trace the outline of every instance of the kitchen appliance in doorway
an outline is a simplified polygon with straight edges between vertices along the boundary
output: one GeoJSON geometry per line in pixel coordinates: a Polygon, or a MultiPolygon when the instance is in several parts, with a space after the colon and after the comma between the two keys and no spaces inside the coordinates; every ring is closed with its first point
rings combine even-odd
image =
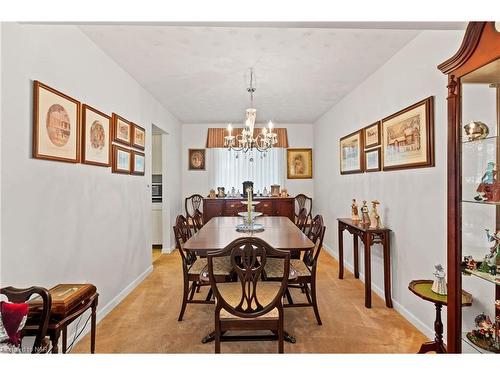
{"type": "Polygon", "coordinates": [[[153,174],[152,177],[152,202],[162,202],[162,175],[160,174],[153,174]]]}

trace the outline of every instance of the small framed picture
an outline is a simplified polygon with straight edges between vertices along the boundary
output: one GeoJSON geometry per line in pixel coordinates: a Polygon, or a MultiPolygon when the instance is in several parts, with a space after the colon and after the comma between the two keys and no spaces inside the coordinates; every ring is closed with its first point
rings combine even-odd
{"type": "Polygon", "coordinates": [[[189,170],[205,170],[205,149],[189,149],[189,170]]]}
{"type": "Polygon", "coordinates": [[[131,150],[115,145],[113,145],[112,169],[112,173],[130,174],[132,165],[131,160],[131,150]]]}
{"type": "Polygon", "coordinates": [[[287,148],[287,179],[311,179],[313,174],[312,167],[313,169],[312,156],[312,148],[287,148]]]}
{"type": "Polygon", "coordinates": [[[433,97],[431,96],[404,109],[382,120],[383,148],[383,167],[384,171],[402,169],[434,166],[434,120],[433,97]]]}
{"type": "Polygon", "coordinates": [[[364,154],[365,158],[365,172],[373,172],[380,171],[381,169],[381,151],[380,147],[377,148],[369,150],[365,150],[364,154]]]}
{"type": "Polygon", "coordinates": [[[144,150],[145,148],[145,129],[133,123],[132,124],[132,146],[139,149],[144,150]]]}
{"type": "Polygon", "coordinates": [[[360,130],[355,132],[341,138],[340,141],[340,173],[343,174],[363,173],[363,132],[360,130]]]}
{"type": "Polygon", "coordinates": [[[364,139],[364,148],[367,149],[374,148],[372,147],[380,146],[381,142],[380,121],[376,121],[378,122],[372,124],[368,126],[363,129],[364,135],[363,133],[364,139]]]}
{"type": "Polygon", "coordinates": [[[34,158],[75,163],[79,162],[80,152],[80,102],[38,81],[34,81],[33,145],[32,152],[34,158]]]}
{"type": "Polygon", "coordinates": [[[100,166],[109,167],[111,159],[111,117],[97,110],[86,104],[83,104],[82,109],[82,163],[100,166]]]}
{"type": "Polygon", "coordinates": [[[116,142],[121,143],[125,145],[130,146],[132,141],[132,125],[129,121],[113,112],[112,117],[112,122],[113,132],[112,130],[113,137],[113,141],[116,142]]]}
{"type": "Polygon", "coordinates": [[[145,154],[137,151],[132,151],[132,167],[131,174],[136,175],[144,175],[145,173],[145,154]]]}

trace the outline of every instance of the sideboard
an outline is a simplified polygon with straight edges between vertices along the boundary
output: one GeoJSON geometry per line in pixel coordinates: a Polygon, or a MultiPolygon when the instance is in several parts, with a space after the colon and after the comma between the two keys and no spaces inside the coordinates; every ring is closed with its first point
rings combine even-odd
{"type": "MultiPolygon", "coordinates": [[[[234,216],[238,215],[238,212],[243,212],[247,209],[246,205],[241,202],[246,199],[242,197],[240,198],[203,198],[203,217],[205,222],[216,216],[234,216]]],[[[255,208],[256,212],[261,212],[267,216],[284,216],[290,218],[290,220],[294,221],[294,197],[288,197],[284,198],[278,197],[254,197],[253,200],[260,202],[255,208]]]]}

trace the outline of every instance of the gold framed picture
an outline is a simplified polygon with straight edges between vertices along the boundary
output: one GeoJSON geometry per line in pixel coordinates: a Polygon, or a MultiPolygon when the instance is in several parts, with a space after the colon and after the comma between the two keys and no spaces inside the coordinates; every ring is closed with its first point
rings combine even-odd
{"type": "Polygon", "coordinates": [[[312,148],[287,148],[287,179],[311,179],[313,175],[312,148]]]}
{"type": "Polygon", "coordinates": [[[121,143],[125,145],[130,146],[132,142],[132,123],[115,113],[112,113],[112,126],[113,130],[112,133],[113,137],[113,141],[116,142],[121,143]]]}
{"type": "Polygon", "coordinates": [[[33,138],[32,153],[34,158],[75,163],[79,162],[80,152],[80,102],[38,81],[34,81],[33,134],[33,138]]]}
{"type": "Polygon", "coordinates": [[[363,173],[363,132],[359,130],[341,138],[340,141],[340,173],[344,174],[363,173]]]}
{"type": "Polygon", "coordinates": [[[400,111],[382,120],[383,150],[383,170],[392,170],[434,166],[434,126],[433,97],[431,96],[400,111]]]}
{"type": "Polygon", "coordinates": [[[141,152],[136,151],[132,151],[131,172],[131,174],[136,175],[144,175],[145,173],[145,154],[141,152]]]}
{"type": "Polygon", "coordinates": [[[380,146],[381,142],[380,121],[378,121],[364,128],[363,130],[364,146],[365,150],[371,148],[378,146],[380,146]]]}
{"type": "Polygon", "coordinates": [[[205,149],[189,149],[189,167],[188,165],[189,170],[205,170],[205,149]]]}
{"type": "Polygon", "coordinates": [[[132,163],[131,162],[131,150],[122,147],[117,145],[113,145],[112,170],[113,173],[127,174],[131,174],[131,168],[132,163]]]}
{"type": "Polygon", "coordinates": [[[364,151],[364,160],[365,172],[376,172],[381,170],[381,151],[380,147],[364,151]]]}
{"type": "Polygon", "coordinates": [[[132,146],[139,149],[144,150],[145,148],[145,129],[141,127],[136,124],[132,123],[132,146]]]}
{"type": "Polygon", "coordinates": [[[111,117],[86,104],[83,104],[82,109],[82,163],[100,166],[109,167],[111,160],[111,117]]]}

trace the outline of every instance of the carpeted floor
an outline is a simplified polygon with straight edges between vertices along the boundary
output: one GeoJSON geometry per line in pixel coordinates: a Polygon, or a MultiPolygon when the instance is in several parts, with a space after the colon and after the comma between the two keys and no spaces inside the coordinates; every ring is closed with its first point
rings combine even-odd
{"type": "MultiPolygon", "coordinates": [[[[427,341],[426,337],[394,310],[385,307],[384,301],[373,293],[373,309],[364,308],[364,284],[347,271],[344,280],[338,280],[338,262],[323,250],[320,259],[318,276],[319,308],[324,325],[318,326],[311,308],[285,309],[285,329],[297,338],[296,344],[285,343],[285,353],[416,353],[422,342],[427,341]]],[[[188,305],[182,322],[177,321],[181,299],[182,274],[179,254],[175,251],[168,255],[163,254],[154,263],[154,272],[97,325],[96,353],[214,353],[214,343],[201,344],[202,337],[213,329],[213,305],[188,305]]],[[[222,342],[222,353],[277,353],[277,341],[256,342],[222,342]]],[[[77,344],[72,353],[89,353],[89,334],[77,344]]],[[[295,290],[291,292],[297,301],[305,297],[295,290]]],[[[204,288],[198,297],[204,297],[208,289],[204,288]]]]}

